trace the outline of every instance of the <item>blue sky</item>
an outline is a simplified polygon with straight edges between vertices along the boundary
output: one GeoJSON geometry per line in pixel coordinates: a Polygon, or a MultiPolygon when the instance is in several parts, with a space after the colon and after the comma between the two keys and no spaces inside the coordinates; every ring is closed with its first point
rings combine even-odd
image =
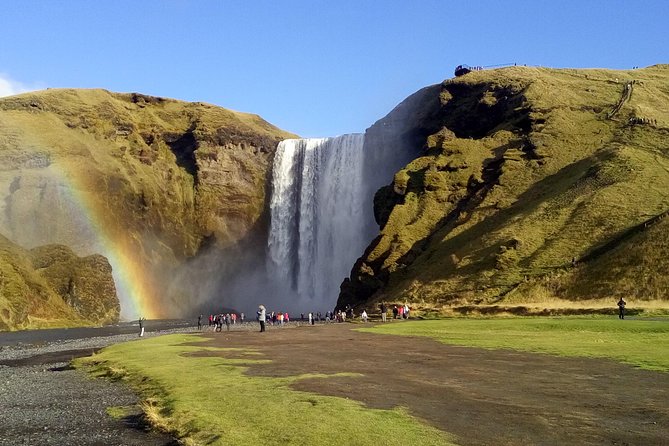
{"type": "Polygon", "coordinates": [[[485,65],[512,63],[558,67],[601,67],[619,69],[669,62],[669,4],[666,0],[494,1],[347,1],[329,0],[217,1],[125,0],[49,1],[17,0],[0,5],[0,94],[45,87],[103,88],[124,92],[134,91],[192,101],[207,102],[236,110],[256,113],[278,126],[306,137],[327,136],[363,131],[412,92],[451,77],[456,64],[485,65]]]}

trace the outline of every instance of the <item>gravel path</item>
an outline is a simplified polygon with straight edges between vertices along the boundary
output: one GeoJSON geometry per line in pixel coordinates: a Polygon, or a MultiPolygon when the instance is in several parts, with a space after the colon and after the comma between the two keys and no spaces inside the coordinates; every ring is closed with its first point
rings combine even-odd
{"type": "MultiPolygon", "coordinates": [[[[106,336],[95,335],[72,340],[72,330],[47,330],[30,333],[0,333],[0,446],[36,445],[145,446],[175,446],[181,444],[169,435],[151,431],[143,421],[138,398],[129,388],[121,383],[89,378],[84,372],[70,368],[69,363],[73,358],[87,356],[97,350],[116,343],[139,339],[133,328],[133,332],[106,336]],[[106,413],[108,407],[124,407],[127,416],[116,420],[106,413]],[[15,342],[17,335],[30,341],[15,342]]],[[[172,333],[196,333],[195,327],[180,327],[145,332],[145,338],[172,333]]],[[[258,331],[257,322],[232,325],[230,331],[258,331]]],[[[81,333],[103,333],[94,329],[82,329],[81,333]]],[[[203,330],[217,336],[212,327],[205,326],[203,330]]],[[[279,329],[284,327],[268,326],[268,330],[279,329]]],[[[300,323],[290,323],[290,327],[300,326],[300,323]]]]}
{"type": "Polygon", "coordinates": [[[137,445],[156,446],[179,445],[176,441],[167,435],[148,431],[142,426],[137,397],[127,387],[103,380],[88,379],[81,371],[69,369],[66,363],[55,363],[43,366],[4,367],[0,369],[2,420],[0,427],[0,445],[137,445]],[[115,420],[106,413],[106,408],[113,406],[129,406],[132,414],[120,420],[115,420]]]}
{"type": "MultiPolygon", "coordinates": [[[[69,445],[170,446],[180,444],[168,435],[151,431],[143,424],[137,396],[125,385],[101,379],[92,379],[83,372],[69,368],[69,360],[75,357],[89,355],[92,351],[112,344],[138,338],[136,333],[119,335],[51,342],[40,345],[20,345],[2,348],[0,354],[0,446],[35,445],[69,445]],[[116,420],[107,414],[107,407],[124,407],[127,416],[116,420]]],[[[190,332],[190,327],[146,333],[146,337],[175,332],[190,332]]]]}

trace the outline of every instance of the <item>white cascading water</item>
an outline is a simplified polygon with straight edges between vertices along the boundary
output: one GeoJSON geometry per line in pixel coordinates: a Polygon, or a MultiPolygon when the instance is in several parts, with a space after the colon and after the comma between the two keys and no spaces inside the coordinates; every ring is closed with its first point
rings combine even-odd
{"type": "Polygon", "coordinates": [[[301,308],[305,311],[326,311],[334,307],[342,280],[349,275],[352,266],[369,241],[369,234],[364,229],[372,218],[372,209],[366,209],[363,191],[363,134],[350,134],[332,138],[302,139],[285,140],[278,144],[273,167],[273,191],[270,204],[271,219],[268,267],[274,292],[291,301],[284,303],[295,309],[301,308]]]}

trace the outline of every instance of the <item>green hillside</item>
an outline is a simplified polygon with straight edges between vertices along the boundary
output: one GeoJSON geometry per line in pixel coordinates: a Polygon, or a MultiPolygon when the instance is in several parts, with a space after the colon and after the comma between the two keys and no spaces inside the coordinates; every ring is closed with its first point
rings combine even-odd
{"type": "Polygon", "coordinates": [[[107,324],[118,321],[120,306],[116,294],[111,268],[105,257],[94,255],[82,258],[75,255],[70,248],[59,245],[42,246],[31,250],[26,250],[12,243],[0,235],[0,330],[107,324]]]}
{"type": "Polygon", "coordinates": [[[393,184],[379,191],[374,202],[381,232],[354,267],[350,281],[344,282],[338,305],[360,305],[382,300],[413,303],[416,308],[443,310],[450,307],[478,305],[557,307],[612,306],[619,296],[649,306],[667,304],[668,274],[666,222],[660,218],[669,208],[669,65],[660,65],[632,71],[554,69],[514,67],[472,73],[443,82],[439,91],[439,105],[423,128],[431,129],[424,139],[424,154],[395,175],[393,184]]]}
{"type": "Polygon", "coordinates": [[[177,274],[185,262],[210,247],[237,253],[253,246],[264,246],[267,183],[274,151],[279,140],[295,136],[271,125],[256,115],[241,113],[202,103],[192,103],[131,93],[123,94],[102,90],[51,89],[0,99],[0,233],[13,242],[27,248],[56,243],[70,247],[79,255],[104,254],[118,273],[122,267],[127,277],[132,277],[133,290],[142,294],[135,299],[144,303],[143,315],[147,317],[177,316],[186,308],[191,312],[193,301],[184,293],[201,291],[177,274]]]}

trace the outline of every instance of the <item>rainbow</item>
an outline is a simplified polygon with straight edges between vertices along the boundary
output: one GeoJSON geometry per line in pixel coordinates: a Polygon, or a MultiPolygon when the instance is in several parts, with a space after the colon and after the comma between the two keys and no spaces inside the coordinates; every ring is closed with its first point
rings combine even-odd
{"type": "Polygon", "coordinates": [[[113,217],[109,211],[108,204],[103,202],[87,191],[92,190],[86,183],[84,176],[65,171],[54,163],[52,166],[64,184],[63,192],[79,212],[82,219],[87,222],[91,233],[95,235],[94,247],[96,252],[105,256],[111,265],[117,294],[121,305],[121,320],[132,320],[141,317],[150,318],[159,318],[167,316],[159,302],[153,274],[140,259],[141,247],[141,242],[130,233],[122,228],[115,228],[109,223],[113,217]]]}
{"type": "Polygon", "coordinates": [[[58,208],[62,212],[68,212],[67,217],[72,223],[72,231],[82,231],[74,234],[76,238],[67,241],[53,240],[49,242],[68,244],[75,241],[79,248],[74,250],[78,255],[101,254],[107,258],[111,266],[117,295],[121,305],[121,320],[132,320],[142,317],[149,319],[169,317],[174,309],[170,307],[163,290],[167,288],[159,279],[158,270],[148,259],[143,241],[137,233],[132,231],[121,220],[121,216],[115,213],[106,195],[96,194],[101,188],[99,183],[108,181],[101,172],[92,167],[96,164],[94,151],[81,150],[78,145],[95,147],[104,156],[105,145],[92,138],[88,140],[76,131],[73,138],[64,138],[60,130],[51,133],[51,127],[42,125],[41,120],[45,115],[29,115],[37,120],[32,124],[41,131],[21,134],[21,146],[28,150],[37,150],[50,154],[50,161],[46,168],[40,171],[40,175],[47,175],[57,183],[58,197],[64,201],[58,208]],[[78,164],[77,158],[84,153],[91,156],[90,160],[78,164]]]}

